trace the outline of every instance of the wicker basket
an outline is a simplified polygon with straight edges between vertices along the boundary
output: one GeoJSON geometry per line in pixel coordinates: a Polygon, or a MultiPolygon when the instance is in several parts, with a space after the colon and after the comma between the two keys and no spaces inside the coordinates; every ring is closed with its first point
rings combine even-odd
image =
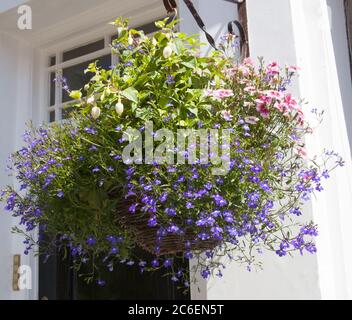
{"type": "Polygon", "coordinates": [[[136,202],[130,199],[122,200],[118,205],[116,215],[116,222],[118,223],[131,232],[135,238],[136,244],[148,252],[158,255],[174,254],[181,253],[186,251],[185,243],[189,241],[191,247],[187,250],[196,251],[204,251],[213,249],[220,243],[215,240],[195,240],[195,234],[190,229],[185,231],[184,235],[172,234],[168,234],[162,237],[162,239],[158,246],[160,248],[159,252],[155,252],[155,248],[157,244],[157,233],[158,227],[152,227],[148,226],[148,221],[149,219],[148,214],[137,211],[134,213],[130,213],[129,210],[130,205],[136,202]]]}

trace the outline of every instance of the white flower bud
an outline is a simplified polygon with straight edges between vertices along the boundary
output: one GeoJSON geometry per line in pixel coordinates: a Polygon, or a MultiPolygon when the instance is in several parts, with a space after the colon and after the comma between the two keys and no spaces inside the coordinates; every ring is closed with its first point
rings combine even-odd
{"type": "Polygon", "coordinates": [[[94,96],[90,96],[87,100],[88,105],[89,104],[93,104],[95,100],[94,96]]]}
{"type": "Polygon", "coordinates": [[[158,43],[156,39],[153,37],[152,41],[152,45],[155,46],[157,46],[158,43]]]}
{"type": "Polygon", "coordinates": [[[118,27],[117,28],[117,33],[119,36],[122,32],[122,30],[123,32],[125,28],[120,26],[118,27]]]}
{"type": "Polygon", "coordinates": [[[116,103],[115,109],[117,113],[117,114],[121,116],[124,110],[124,106],[121,101],[121,100],[120,98],[117,104],[116,103]]]}
{"type": "Polygon", "coordinates": [[[131,35],[128,37],[128,43],[129,45],[133,45],[134,40],[133,39],[131,35]]]}
{"type": "Polygon", "coordinates": [[[91,111],[91,116],[92,114],[93,119],[97,119],[100,115],[101,113],[101,109],[99,107],[95,106],[96,107],[93,107],[91,111]]]}
{"type": "Polygon", "coordinates": [[[171,58],[170,57],[172,54],[173,50],[171,46],[169,45],[168,45],[164,48],[163,53],[163,55],[165,59],[171,58]]]}

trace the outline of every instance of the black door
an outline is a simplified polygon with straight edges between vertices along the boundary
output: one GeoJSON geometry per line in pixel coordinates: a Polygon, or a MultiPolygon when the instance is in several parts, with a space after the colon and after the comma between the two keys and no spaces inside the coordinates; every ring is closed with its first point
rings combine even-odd
{"type": "MultiPolygon", "coordinates": [[[[40,257],[39,276],[39,299],[60,300],[141,300],[188,300],[190,297],[189,292],[185,292],[184,288],[177,288],[181,285],[171,281],[170,276],[165,276],[165,270],[141,273],[138,267],[134,266],[119,265],[114,271],[103,271],[102,277],[106,282],[105,286],[101,287],[94,282],[89,284],[82,280],[72,268],[70,258],[64,260],[60,254],[55,256],[51,256],[46,263],[40,257]]],[[[187,261],[180,261],[175,262],[181,267],[185,269],[189,267],[187,261]]],[[[146,261],[152,261],[151,257],[147,252],[142,252],[146,261]]]]}

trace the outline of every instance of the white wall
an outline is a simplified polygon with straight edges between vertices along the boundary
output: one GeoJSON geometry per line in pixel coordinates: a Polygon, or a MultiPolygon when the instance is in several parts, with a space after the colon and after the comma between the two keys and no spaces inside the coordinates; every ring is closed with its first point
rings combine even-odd
{"type": "MultiPolygon", "coordinates": [[[[21,135],[24,131],[24,123],[30,118],[31,102],[31,91],[30,87],[31,81],[31,51],[26,44],[19,41],[7,35],[0,33],[0,68],[1,72],[0,81],[0,110],[1,114],[0,121],[0,181],[1,187],[7,184],[11,184],[15,181],[9,177],[5,169],[6,165],[6,160],[10,153],[14,151],[20,144],[21,135]]],[[[34,285],[33,290],[18,291],[16,292],[12,290],[12,263],[14,254],[21,254],[21,264],[32,265],[34,274],[36,271],[31,258],[23,255],[24,247],[22,244],[22,237],[11,234],[11,229],[16,223],[15,219],[7,212],[3,211],[3,205],[1,203],[0,213],[0,299],[27,299],[35,295],[36,289],[34,285]]]]}
{"type": "MultiPolygon", "coordinates": [[[[237,6],[233,3],[228,2],[221,0],[193,0],[194,5],[205,25],[207,30],[213,37],[216,43],[218,43],[221,36],[227,32],[227,23],[237,18],[237,6]]],[[[180,27],[181,31],[191,34],[200,34],[200,40],[207,45],[202,48],[202,53],[205,54],[211,49],[208,45],[207,40],[202,30],[200,30],[198,26],[186,5],[181,1],[179,1],[179,5],[181,22],[180,27]]]]}
{"type": "Polygon", "coordinates": [[[313,105],[325,110],[325,117],[322,125],[317,131],[314,137],[307,139],[307,145],[313,154],[325,147],[335,150],[341,154],[346,162],[346,167],[337,169],[326,188],[324,194],[312,200],[312,210],[314,218],[320,227],[320,235],[318,239],[318,270],[321,292],[323,299],[352,299],[352,252],[350,246],[352,239],[350,228],[352,221],[352,170],[350,146],[348,131],[351,121],[352,88],[347,45],[343,0],[312,0],[308,1],[298,0],[291,0],[291,6],[292,16],[295,22],[294,35],[295,51],[298,62],[302,67],[301,76],[299,80],[299,90],[313,105]]]}

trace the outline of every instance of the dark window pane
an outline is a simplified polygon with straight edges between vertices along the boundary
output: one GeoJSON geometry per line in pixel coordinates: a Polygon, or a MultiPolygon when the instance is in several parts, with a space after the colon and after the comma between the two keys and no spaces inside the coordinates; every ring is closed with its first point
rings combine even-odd
{"type": "Polygon", "coordinates": [[[55,120],[55,111],[51,111],[49,115],[49,122],[54,122],[55,120]]]}
{"type": "Polygon", "coordinates": [[[53,66],[56,65],[56,56],[51,56],[49,59],[49,66],[53,66]]]}
{"type": "Polygon", "coordinates": [[[55,90],[56,84],[54,80],[55,78],[55,73],[53,72],[51,72],[50,77],[50,106],[56,105],[55,104],[55,90]]]}
{"type": "MultiPolygon", "coordinates": [[[[91,62],[98,61],[97,65],[105,69],[109,69],[111,65],[111,54],[89,61],[70,67],[63,69],[63,77],[67,79],[67,82],[70,90],[78,90],[84,87],[85,84],[89,82],[89,81],[93,75],[92,73],[85,74],[84,71],[88,66],[91,62]]],[[[69,96],[66,91],[63,90],[62,98],[62,102],[66,102],[72,100],[69,96]]]]}
{"type": "Polygon", "coordinates": [[[138,30],[143,30],[145,34],[149,34],[154,32],[160,29],[155,26],[155,22],[151,22],[149,23],[136,28],[138,30]]]}
{"type": "Polygon", "coordinates": [[[95,42],[70,50],[63,53],[63,62],[82,56],[96,51],[100,50],[104,48],[104,39],[102,39],[95,42]]]}

